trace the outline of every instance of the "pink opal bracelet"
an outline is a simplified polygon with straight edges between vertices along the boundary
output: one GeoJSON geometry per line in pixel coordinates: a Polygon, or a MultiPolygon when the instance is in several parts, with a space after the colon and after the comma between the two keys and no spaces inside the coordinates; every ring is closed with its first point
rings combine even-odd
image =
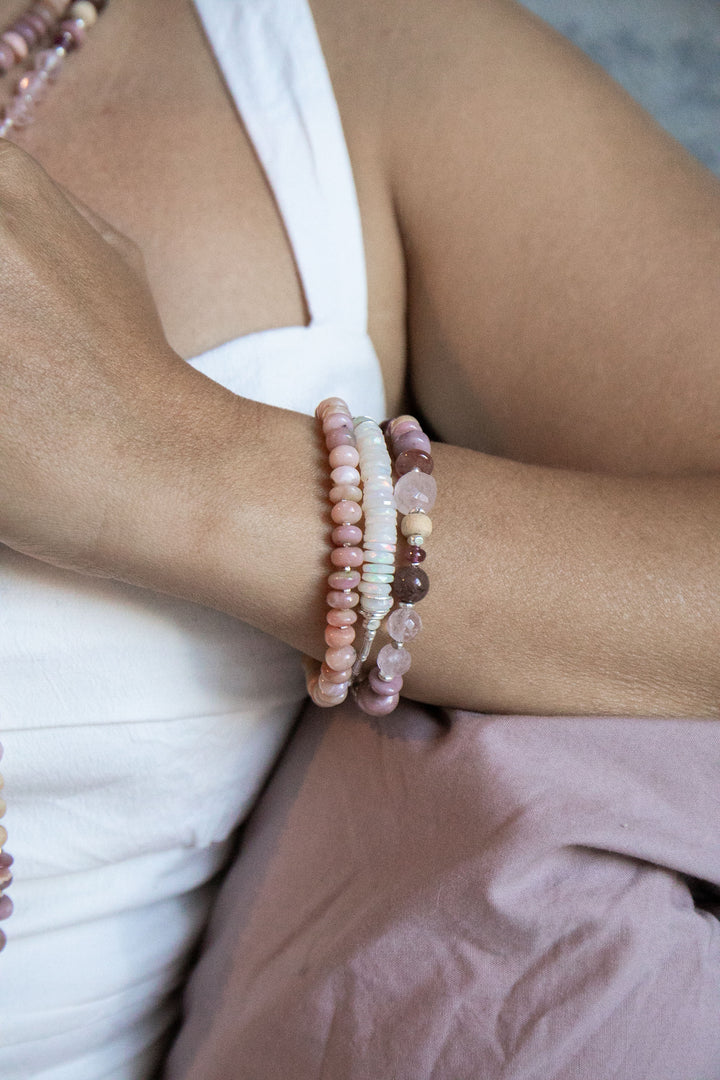
{"type": "Polygon", "coordinates": [[[414,639],[422,628],[422,621],[414,606],[428,594],[429,579],[420,565],[426,557],[425,542],[432,532],[432,523],[429,513],[434,507],[437,491],[436,480],[431,476],[434,467],[429,440],[414,417],[402,416],[388,422],[385,432],[394,462],[396,477],[394,495],[397,511],[403,515],[400,527],[408,545],[405,551],[406,564],[396,570],[392,591],[398,605],[388,618],[386,625],[391,641],[380,650],[376,665],[355,693],[358,705],[366,713],[377,716],[388,715],[397,705],[405,674],[411,666],[411,658],[405,644],[414,639]]]}
{"type": "Polygon", "coordinates": [[[339,398],[327,398],[316,408],[316,416],[321,423],[329,458],[332,486],[330,492],[333,549],[330,556],[332,568],[328,578],[327,610],[325,634],[326,650],[324,660],[318,671],[313,663],[306,670],[308,692],[314,703],[322,707],[329,707],[345,701],[352,677],[352,671],[357,655],[353,646],[357,613],[354,609],[360,600],[360,594],[356,590],[361,583],[361,568],[363,562],[362,531],[357,525],[362,516],[359,459],[351,414],[345,402],[339,398]]]}

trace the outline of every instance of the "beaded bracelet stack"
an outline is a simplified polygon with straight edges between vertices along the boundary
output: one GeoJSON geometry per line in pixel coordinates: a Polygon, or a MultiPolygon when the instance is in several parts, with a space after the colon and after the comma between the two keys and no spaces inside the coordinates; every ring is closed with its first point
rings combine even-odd
{"type": "Polygon", "coordinates": [[[384,424],[385,432],[369,417],[352,418],[346,403],[337,397],[323,401],[316,411],[330,455],[332,488],[330,493],[333,547],[325,638],[328,648],[319,671],[312,661],[308,671],[308,691],[314,702],[326,708],[344,700],[352,683],[358,707],[372,716],[388,715],[396,706],[411,659],[405,644],[416,637],[423,624],[414,607],[429,592],[429,581],[420,564],[425,558],[424,543],[433,530],[429,512],[435,504],[436,492],[430,443],[416,418],[404,415],[384,424]],[[362,670],[380,626],[387,615],[387,629],[392,642],[382,647],[367,679],[362,681],[362,670]],[[395,570],[398,510],[401,514],[400,530],[406,542],[405,564],[395,570]],[[358,602],[363,620],[363,637],[358,653],[353,646],[358,602]],[[391,459],[386,442],[393,456],[396,481],[393,488],[391,459]],[[390,615],[395,600],[398,606],[390,615]],[[362,517],[364,530],[358,526],[362,517]]]}
{"type": "Polygon", "coordinates": [[[39,0],[34,3],[0,35],[0,77],[22,65],[25,70],[18,82],[12,99],[0,116],[0,137],[5,137],[14,129],[21,129],[33,121],[36,107],[45,95],[48,88],[59,76],[66,56],[84,44],[87,31],[94,26],[99,15],[105,7],[107,0],[76,0],[72,3],[62,0],[39,0]]]}
{"type": "MultiPolygon", "coordinates": [[[[13,909],[12,901],[4,894],[4,890],[8,888],[12,881],[11,867],[13,862],[12,856],[2,850],[7,837],[7,831],[0,825],[0,921],[8,918],[13,909]]],[[[5,815],[5,803],[0,795],[0,819],[5,815]]],[[[0,929],[0,951],[4,948],[6,941],[5,935],[0,929]]],[[[3,779],[0,774],[0,792],[3,787],[3,779]]],[[[3,749],[0,743],[0,760],[2,757],[3,749]]]]}

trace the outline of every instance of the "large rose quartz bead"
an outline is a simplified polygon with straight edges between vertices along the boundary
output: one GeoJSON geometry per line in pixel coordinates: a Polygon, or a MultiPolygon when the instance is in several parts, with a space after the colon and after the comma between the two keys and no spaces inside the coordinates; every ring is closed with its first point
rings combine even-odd
{"type": "Polygon", "coordinates": [[[385,645],[379,652],[377,660],[377,666],[381,675],[390,678],[404,675],[409,669],[411,665],[411,656],[409,652],[402,648],[397,648],[391,645],[385,645]]]}
{"type": "Polygon", "coordinates": [[[333,529],[331,536],[332,541],[335,545],[340,546],[344,544],[359,545],[362,541],[363,537],[362,530],[355,525],[346,524],[340,525],[333,529]]]}
{"type": "Polygon", "coordinates": [[[406,515],[419,510],[429,513],[434,507],[437,494],[437,484],[434,478],[430,475],[413,470],[400,477],[395,486],[395,498],[398,510],[401,514],[406,515]]]}
{"type": "Polygon", "coordinates": [[[403,643],[413,640],[422,629],[422,620],[420,616],[414,609],[401,606],[391,613],[387,622],[387,630],[389,634],[395,641],[403,643]]]}
{"type": "Polygon", "coordinates": [[[398,694],[393,694],[386,696],[380,696],[374,693],[370,686],[366,683],[363,683],[357,693],[357,702],[362,711],[371,716],[383,716],[392,713],[397,706],[399,699],[398,694]]]}
{"type": "Polygon", "coordinates": [[[364,553],[360,547],[337,547],[331,553],[330,558],[333,565],[340,567],[357,567],[362,565],[364,560],[364,553]]]}

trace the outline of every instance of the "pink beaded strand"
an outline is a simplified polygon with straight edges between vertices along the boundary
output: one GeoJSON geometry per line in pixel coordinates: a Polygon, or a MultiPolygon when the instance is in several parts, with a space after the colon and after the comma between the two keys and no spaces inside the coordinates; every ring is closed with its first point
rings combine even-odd
{"type": "Polygon", "coordinates": [[[0,34],[0,76],[6,74],[18,63],[30,65],[18,81],[13,98],[4,110],[0,119],[0,138],[6,137],[14,130],[22,129],[33,121],[36,107],[44,97],[48,88],[59,75],[66,55],[84,45],[87,31],[96,23],[99,13],[105,8],[107,0],[76,0],[68,5],[67,0],[43,0],[30,6],[7,30],[0,34]],[[38,48],[48,38],[48,48],[38,48]]]}
{"type": "Polygon", "coordinates": [[[362,547],[362,530],[357,526],[362,516],[359,459],[350,411],[342,398],[328,398],[316,408],[316,416],[321,423],[329,456],[331,488],[330,493],[333,549],[330,555],[331,571],[328,577],[327,612],[325,634],[326,649],[324,661],[319,669],[314,661],[306,662],[306,678],[308,692],[314,703],[322,707],[329,707],[345,701],[350,684],[356,652],[353,646],[357,614],[354,610],[360,598],[357,588],[361,583],[362,547]]]}
{"type": "MultiPolygon", "coordinates": [[[[12,875],[11,868],[13,861],[12,856],[2,850],[7,839],[7,832],[4,827],[0,826],[0,921],[8,918],[13,909],[12,900],[4,893],[12,882],[12,875]]],[[[0,930],[0,951],[4,948],[6,941],[6,935],[0,930]]],[[[0,797],[0,819],[5,815],[5,801],[0,797]]],[[[3,784],[2,776],[0,776],[0,790],[2,790],[3,784]]],[[[0,743],[0,758],[2,758],[3,749],[0,743]]]]}
{"type": "Polygon", "coordinates": [[[397,510],[402,516],[400,528],[407,545],[404,555],[407,563],[396,570],[392,592],[398,605],[388,618],[386,625],[391,641],[380,650],[375,668],[357,690],[356,699],[359,706],[366,713],[377,716],[388,715],[397,706],[404,676],[411,666],[411,656],[405,645],[414,639],[422,628],[422,620],[413,607],[428,594],[429,579],[420,565],[427,556],[423,546],[433,530],[429,513],[434,507],[437,491],[436,480],[431,476],[434,467],[429,440],[414,417],[400,416],[386,425],[385,434],[391,453],[397,478],[394,493],[397,510]]]}

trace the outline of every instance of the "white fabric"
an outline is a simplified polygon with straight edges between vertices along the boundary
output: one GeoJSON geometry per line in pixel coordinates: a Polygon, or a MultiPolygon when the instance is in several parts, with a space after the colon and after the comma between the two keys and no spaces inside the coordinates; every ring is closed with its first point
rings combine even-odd
{"type": "MultiPolygon", "coordinates": [[[[227,836],[250,807],[305,693],[298,657],[289,647],[221,613],[113,582],[80,578],[0,548],[0,732],[5,746],[8,846],[15,856],[14,915],[4,926],[10,941],[0,960],[0,1077],[4,1080],[148,1080],[164,1034],[176,1014],[175,987],[207,913],[213,887],[206,884],[227,855],[227,836]]],[[[366,280],[358,206],[337,107],[306,0],[202,0],[198,7],[211,43],[276,196],[291,241],[311,315],[310,325],[262,332],[223,345],[191,361],[197,368],[243,396],[307,413],[327,394],[345,395],[359,413],[385,413],[380,368],[366,331],[366,280]]]]}

